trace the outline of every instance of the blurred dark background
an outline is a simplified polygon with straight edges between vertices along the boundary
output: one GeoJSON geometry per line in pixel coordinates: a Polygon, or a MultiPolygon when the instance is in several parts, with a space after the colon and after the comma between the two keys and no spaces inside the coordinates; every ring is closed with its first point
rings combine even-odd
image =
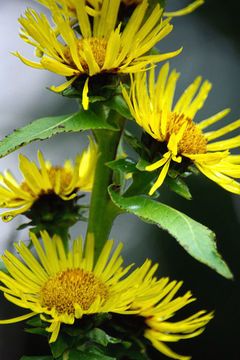
{"type": "MultiPolygon", "coordinates": [[[[125,241],[123,254],[127,264],[133,261],[140,265],[148,257],[160,264],[158,272],[159,276],[168,276],[172,279],[184,280],[183,290],[191,290],[198,300],[188,307],[187,316],[200,309],[215,310],[215,317],[201,336],[170,345],[176,351],[182,354],[191,355],[194,360],[240,360],[239,339],[240,312],[239,308],[240,288],[239,284],[240,268],[239,256],[240,250],[239,228],[240,210],[239,197],[225,191],[209,180],[200,175],[186,179],[194,195],[192,201],[184,200],[163,187],[160,200],[184,212],[196,220],[206,225],[216,233],[218,250],[223,256],[234,274],[234,281],[226,280],[204,265],[199,263],[188,255],[173,238],[156,227],[145,223],[131,215],[123,215],[117,219],[111,235],[118,241],[125,241]]],[[[175,27],[171,34],[158,45],[162,52],[175,50],[183,45],[183,53],[170,61],[171,68],[175,67],[181,74],[176,93],[176,99],[193,79],[199,75],[213,83],[213,87],[203,109],[197,115],[196,120],[205,118],[227,107],[233,109],[224,122],[230,122],[239,118],[240,68],[240,51],[239,2],[235,0],[226,1],[220,0],[206,0],[204,5],[192,14],[171,20],[175,27]]],[[[41,5],[29,0],[0,1],[0,69],[2,82],[0,99],[1,121],[1,139],[15,128],[26,125],[32,120],[49,115],[67,114],[75,111],[77,107],[74,101],[63,98],[48,91],[45,87],[60,84],[62,79],[56,75],[27,67],[8,52],[19,51],[25,56],[33,59],[33,49],[22,41],[18,36],[18,26],[17,19],[27,7],[42,10],[41,5]]],[[[0,325],[0,360],[18,360],[24,355],[44,355],[48,349],[47,345],[35,335],[29,335],[23,332],[24,324],[0,325]]],[[[73,158],[87,143],[86,134],[61,134],[44,142],[37,142],[22,148],[21,153],[36,161],[37,148],[41,149],[45,157],[49,159],[55,164],[61,165],[68,157],[73,158]]],[[[27,240],[26,231],[16,232],[16,227],[24,220],[20,217],[7,224],[1,223],[1,253],[7,248],[12,249],[12,241],[27,240]]],[[[19,177],[17,151],[0,160],[0,172],[7,168],[19,177]]],[[[0,319],[17,316],[24,311],[9,303],[1,296],[0,319]]],[[[167,0],[167,11],[177,10],[187,5],[192,1],[177,0],[167,0]]],[[[86,227],[77,225],[73,230],[73,234],[84,233],[86,227]]],[[[168,359],[159,353],[157,359],[168,359]]]]}

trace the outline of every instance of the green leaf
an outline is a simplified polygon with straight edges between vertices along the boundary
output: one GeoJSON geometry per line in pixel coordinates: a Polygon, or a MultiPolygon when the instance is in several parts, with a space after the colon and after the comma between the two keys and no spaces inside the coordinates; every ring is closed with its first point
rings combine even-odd
{"type": "Polygon", "coordinates": [[[51,356],[24,356],[19,360],[53,360],[55,359],[51,356]]]}
{"type": "Polygon", "coordinates": [[[56,358],[60,357],[63,353],[63,352],[69,348],[69,346],[66,340],[65,340],[63,335],[59,334],[59,335],[56,341],[49,344],[54,358],[56,358]]]}
{"type": "Polygon", "coordinates": [[[36,120],[30,124],[25,127],[14,131],[14,133],[8,136],[0,142],[0,158],[3,157],[17,149],[30,143],[37,140],[42,140],[47,139],[57,134],[65,132],[77,132],[82,130],[95,129],[100,129],[119,130],[116,126],[109,124],[101,118],[97,116],[94,112],[81,110],[81,111],[73,114],[54,117],[49,117],[36,120]]]}
{"type": "Polygon", "coordinates": [[[153,222],[163,229],[168,231],[184,248],[191,256],[210,267],[226,278],[231,278],[233,277],[230,270],[217,251],[215,241],[215,234],[205,226],[197,222],[181,212],[166,205],[141,196],[125,197],[121,196],[113,191],[112,187],[109,187],[109,193],[114,204],[123,209],[138,216],[143,220],[153,222]]]}
{"type": "Polygon", "coordinates": [[[27,325],[39,327],[43,326],[42,325],[42,321],[39,315],[38,315],[36,316],[35,316],[31,318],[28,320],[27,320],[26,324],[27,322],[27,325]]]}
{"type": "MultiPolygon", "coordinates": [[[[136,166],[138,170],[142,171],[146,171],[145,169],[149,164],[150,166],[150,163],[141,157],[140,157],[136,166]]],[[[155,171],[155,177],[157,176],[155,171]]]]}
{"type": "MultiPolygon", "coordinates": [[[[132,174],[132,182],[124,194],[124,196],[146,195],[148,195],[149,192],[155,181],[156,176],[157,175],[152,172],[146,172],[139,171],[132,174]]],[[[160,192],[156,191],[155,191],[153,195],[153,197],[158,197],[160,192]]]]}
{"type": "Polygon", "coordinates": [[[170,177],[166,177],[165,179],[165,183],[169,186],[171,190],[188,200],[191,200],[192,198],[190,191],[188,187],[184,181],[179,177],[178,177],[175,179],[174,179],[170,177]]]}
{"type": "Polygon", "coordinates": [[[128,107],[125,101],[122,96],[123,95],[115,95],[110,99],[105,102],[104,103],[104,104],[113,110],[117,111],[119,114],[125,118],[130,119],[132,119],[132,116],[128,107]]]}
{"type": "Polygon", "coordinates": [[[143,151],[150,155],[151,155],[151,153],[147,147],[136,137],[129,132],[130,131],[125,130],[124,133],[124,138],[129,145],[140,155],[142,155],[143,151]]]}
{"type": "Polygon", "coordinates": [[[130,158],[126,158],[123,158],[111,161],[105,164],[113,170],[118,170],[124,173],[131,173],[136,171],[136,162],[130,158]]]}
{"type": "Polygon", "coordinates": [[[35,334],[39,335],[48,336],[49,333],[41,327],[37,327],[35,328],[25,328],[24,331],[28,333],[35,334]]]}
{"type": "Polygon", "coordinates": [[[150,52],[151,55],[159,55],[160,53],[159,49],[157,47],[153,47],[150,52]]]}
{"type": "Polygon", "coordinates": [[[107,343],[118,343],[122,341],[120,340],[112,337],[107,334],[103,330],[98,328],[95,328],[85,335],[94,342],[101,345],[105,347],[109,344],[107,343]]]}

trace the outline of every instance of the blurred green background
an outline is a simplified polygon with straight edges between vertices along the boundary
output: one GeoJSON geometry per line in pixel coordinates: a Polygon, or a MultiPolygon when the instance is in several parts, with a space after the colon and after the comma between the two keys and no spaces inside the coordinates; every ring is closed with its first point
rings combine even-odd
{"type": "MultiPolygon", "coordinates": [[[[240,360],[239,335],[240,312],[239,308],[240,288],[239,284],[240,268],[239,256],[240,252],[239,226],[240,212],[240,205],[238,196],[228,193],[201,175],[190,177],[187,181],[192,191],[193,201],[186,201],[162,187],[160,200],[184,212],[196,220],[206,225],[216,233],[218,250],[227,262],[234,275],[234,281],[227,280],[216,274],[210,269],[191,258],[172,237],[155,226],[144,223],[132,215],[122,215],[116,220],[111,234],[116,240],[125,242],[123,253],[127,264],[133,261],[141,265],[147,257],[160,264],[158,272],[159,276],[168,276],[172,279],[184,280],[183,290],[191,290],[198,300],[182,312],[187,316],[200,309],[215,310],[215,317],[201,336],[171,345],[174,350],[185,355],[191,354],[194,360],[240,360]]],[[[204,107],[197,116],[197,120],[205,118],[227,107],[233,109],[224,122],[230,122],[239,118],[240,70],[240,51],[239,2],[235,0],[226,1],[220,0],[206,0],[204,5],[192,14],[187,16],[173,19],[174,28],[171,34],[160,43],[159,47],[162,52],[175,50],[183,45],[183,53],[170,61],[171,68],[175,67],[181,74],[176,93],[176,99],[193,79],[199,75],[213,83],[213,88],[204,107]]],[[[8,52],[19,51],[25,56],[33,59],[33,49],[18,38],[18,26],[17,19],[27,7],[42,10],[41,5],[29,0],[0,1],[0,69],[2,82],[0,99],[1,121],[1,139],[15,128],[23,126],[35,119],[49,115],[67,114],[75,111],[77,107],[74,101],[49,92],[45,87],[61,83],[62,78],[48,72],[29,68],[8,52]]],[[[45,354],[48,348],[44,342],[35,335],[29,335],[23,332],[24,324],[0,325],[0,360],[15,360],[24,355],[45,354]]],[[[54,164],[61,165],[68,157],[73,158],[87,143],[86,134],[61,134],[44,142],[36,142],[19,150],[32,160],[36,160],[37,148],[41,149],[45,157],[51,160],[54,164]]],[[[7,224],[0,223],[1,239],[1,253],[7,248],[12,249],[12,241],[27,240],[27,235],[25,231],[18,232],[14,229],[25,219],[20,217],[7,224]]],[[[17,151],[0,160],[0,172],[8,167],[19,178],[17,151]]],[[[1,295],[0,318],[3,319],[20,315],[18,307],[8,303],[1,295]]],[[[167,0],[167,10],[172,11],[188,5],[191,1],[177,0],[167,0]]],[[[85,225],[74,227],[73,234],[84,233],[85,225]]],[[[158,352],[156,359],[168,359],[158,352]]],[[[132,123],[131,128],[136,128],[132,123]]]]}

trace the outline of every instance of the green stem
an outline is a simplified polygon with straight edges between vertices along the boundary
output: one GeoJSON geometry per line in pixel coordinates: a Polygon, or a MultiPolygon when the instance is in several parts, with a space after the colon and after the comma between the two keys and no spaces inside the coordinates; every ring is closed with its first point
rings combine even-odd
{"type": "MultiPolygon", "coordinates": [[[[93,186],[91,199],[87,234],[93,234],[95,241],[95,259],[97,259],[109,235],[115,217],[119,214],[119,210],[112,202],[108,194],[108,187],[112,182],[112,170],[104,164],[115,159],[118,145],[121,135],[121,131],[99,130],[94,130],[94,134],[98,143],[99,155],[98,160],[96,165],[94,185],[93,186]]],[[[117,121],[121,128],[123,127],[123,121],[115,111],[114,113],[110,114],[111,118],[111,121],[117,121]]]]}

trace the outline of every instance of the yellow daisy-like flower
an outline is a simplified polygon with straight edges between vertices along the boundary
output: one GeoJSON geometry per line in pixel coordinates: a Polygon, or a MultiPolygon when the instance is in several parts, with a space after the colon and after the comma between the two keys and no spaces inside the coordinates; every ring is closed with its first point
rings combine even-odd
{"type": "Polygon", "coordinates": [[[1,320],[0,324],[7,324],[25,320],[39,313],[44,321],[50,322],[50,326],[46,330],[51,333],[50,343],[57,339],[61,323],[72,324],[83,316],[97,313],[112,312],[120,314],[132,314],[137,312],[130,308],[138,292],[144,293],[145,283],[141,280],[147,276],[149,267],[145,264],[133,271],[130,275],[126,276],[132,265],[124,269],[120,266],[124,260],[119,255],[123,244],[119,244],[114,253],[110,256],[114,240],[107,241],[94,267],[94,258],[94,241],[91,235],[87,238],[87,245],[83,254],[81,238],[74,241],[72,250],[66,255],[61,238],[55,234],[51,239],[46,231],[41,233],[44,250],[35,234],[29,233],[39,258],[39,263],[24,243],[15,244],[18,252],[25,264],[7,250],[2,258],[10,275],[0,271],[0,280],[3,284],[0,289],[8,300],[21,307],[32,310],[27,314],[13,319],[1,320]]]}
{"type": "Polygon", "coordinates": [[[26,212],[42,195],[55,194],[64,200],[70,200],[76,197],[78,191],[91,191],[94,179],[95,168],[98,155],[97,152],[97,146],[90,137],[90,144],[88,149],[83,151],[80,157],[78,154],[73,168],[70,160],[66,160],[64,167],[52,166],[49,161],[44,161],[43,156],[39,150],[38,157],[40,169],[32,162],[22,155],[19,155],[19,167],[24,177],[24,181],[19,184],[8,170],[4,175],[0,175],[0,180],[2,184],[0,187],[0,207],[15,209],[1,214],[3,220],[8,221],[17,215],[26,212]]]}
{"type": "Polygon", "coordinates": [[[146,75],[142,73],[136,75],[132,82],[130,94],[123,87],[123,95],[133,116],[138,124],[159,143],[159,153],[166,146],[167,150],[162,153],[162,157],[157,159],[153,164],[146,166],[145,170],[152,171],[162,167],[162,169],[156,182],[152,187],[149,193],[151,196],[156,189],[160,187],[166,177],[171,161],[181,163],[183,158],[191,160],[202,173],[225,189],[236,194],[240,194],[240,183],[234,180],[234,178],[240,178],[240,155],[230,155],[229,150],[240,146],[240,135],[234,137],[226,140],[212,141],[240,127],[240,119],[216,131],[203,132],[204,129],[223,118],[230,110],[226,109],[198,123],[194,123],[193,119],[198,110],[201,109],[207,97],[212,85],[206,80],[200,87],[201,77],[197,77],[193,83],[187,88],[174,107],[172,105],[176,84],[179,74],[174,71],[168,76],[169,66],[167,62],[161,69],[156,84],[154,78],[154,69],[150,70],[149,83],[148,88],[146,85],[146,75]]]}
{"type": "MultiPolygon", "coordinates": [[[[196,300],[189,290],[185,295],[174,298],[175,295],[181,286],[183,282],[171,281],[170,283],[168,278],[162,278],[157,281],[155,277],[151,280],[152,284],[152,288],[150,285],[148,291],[142,295],[138,294],[137,300],[133,303],[132,308],[138,310],[137,316],[143,317],[146,328],[144,332],[144,337],[151,341],[152,345],[159,351],[170,358],[181,360],[187,360],[192,358],[189,356],[184,356],[177,354],[168,347],[164,342],[176,342],[182,339],[188,339],[200,335],[204,330],[206,325],[213,317],[213,313],[207,313],[203,310],[183,320],[173,322],[168,320],[171,318],[181,309],[190,303],[196,300]],[[151,292],[152,292],[152,296],[146,296],[151,292]]],[[[157,265],[150,270],[156,270],[157,265]]]]}
{"type": "Polygon", "coordinates": [[[161,20],[163,10],[157,5],[144,23],[143,22],[148,6],[148,1],[144,0],[141,4],[137,6],[124,29],[122,31],[122,24],[117,25],[117,18],[120,4],[120,0],[103,0],[101,7],[93,17],[88,14],[84,0],[72,0],[75,6],[77,19],[81,35],[72,27],[71,12],[68,8],[68,1],[61,1],[61,9],[54,0],[48,0],[48,5],[52,13],[52,19],[56,27],[52,27],[44,14],[39,15],[33,10],[29,9],[19,21],[22,27],[20,36],[25,41],[36,48],[41,58],[40,63],[27,60],[18,53],[15,54],[27,65],[40,69],[45,69],[70,78],[66,83],[56,88],[51,86],[53,91],[61,92],[76,80],[81,75],[87,76],[82,95],[82,102],[84,109],[88,109],[88,87],[89,77],[102,73],[122,74],[133,73],[144,70],[148,64],[158,62],[177,55],[181,50],[159,55],[146,55],[154,45],[167,35],[173,28],[169,23],[170,19],[161,20]]]}

